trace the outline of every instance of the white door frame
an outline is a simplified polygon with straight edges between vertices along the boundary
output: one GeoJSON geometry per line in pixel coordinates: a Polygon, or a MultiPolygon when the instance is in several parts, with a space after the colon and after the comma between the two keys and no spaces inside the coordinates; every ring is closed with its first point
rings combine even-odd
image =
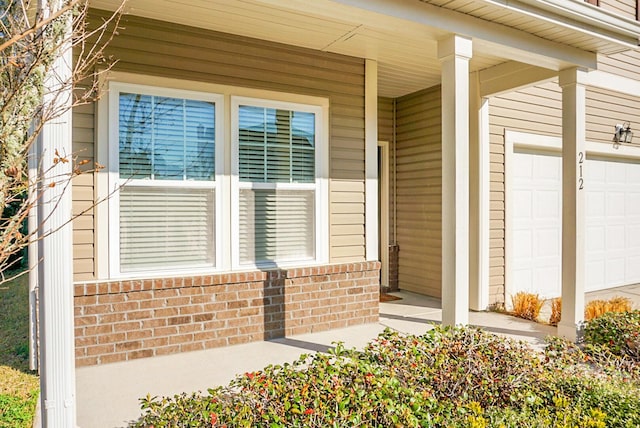
{"type": "Polygon", "coordinates": [[[382,287],[389,287],[389,159],[389,141],[378,141],[378,146],[380,155],[379,164],[381,168],[379,176],[379,214],[380,218],[379,227],[380,258],[381,266],[381,270],[380,283],[382,287]]]}
{"type": "MultiPolygon", "coordinates": [[[[504,134],[505,148],[505,287],[505,304],[508,308],[510,301],[508,297],[513,294],[511,279],[513,275],[511,269],[513,265],[513,239],[511,231],[513,224],[513,212],[512,187],[511,182],[514,151],[515,147],[522,148],[528,148],[561,154],[562,146],[562,138],[560,137],[506,130],[504,134]]],[[[635,146],[623,145],[615,150],[612,144],[592,142],[586,141],[586,157],[597,155],[608,158],[629,159],[640,160],[640,147],[635,146]]]]}

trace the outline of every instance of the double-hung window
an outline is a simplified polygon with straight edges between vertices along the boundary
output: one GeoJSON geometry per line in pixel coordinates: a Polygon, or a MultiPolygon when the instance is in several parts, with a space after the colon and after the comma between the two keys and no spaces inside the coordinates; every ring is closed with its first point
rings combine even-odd
{"type": "MultiPolygon", "coordinates": [[[[316,97],[278,93],[219,85],[198,85],[203,92],[110,81],[108,96],[101,101],[99,120],[108,130],[108,145],[98,147],[98,162],[108,162],[108,174],[98,175],[98,193],[109,200],[107,208],[100,206],[97,213],[100,235],[106,226],[103,219],[108,218],[108,272],[99,266],[100,274],[116,277],[176,274],[180,272],[208,272],[324,263],[328,261],[328,100],[316,97]]],[[[184,86],[179,82],[171,81],[172,86],[184,86]]],[[[197,87],[186,82],[184,88],[197,87]]]]}
{"type": "Polygon", "coordinates": [[[318,106],[277,102],[250,98],[232,97],[232,121],[234,164],[233,178],[234,212],[234,266],[247,266],[277,265],[305,261],[319,261],[322,257],[322,240],[327,237],[319,237],[318,228],[322,226],[322,199],[321,178],[323,148],[321,142],[323,109],[318,106]]]}
{"type": "Polygon", "coordinates": [[[117,139],[117,148],[110,153],[111,171],[117,175],[116,183],[119,189],[111,205],[117,205],[118,223],[111,240],[119,251],[111,259],[119,273],[192,267],[212,268],[217,265],[216,234],[218,204],[220,189],[216,178],[220,171],[223,144],[221,138],[222,96],[142,86],[112,83],[110,89],[111,129],[115,131],[110,138],[117,139]]]}

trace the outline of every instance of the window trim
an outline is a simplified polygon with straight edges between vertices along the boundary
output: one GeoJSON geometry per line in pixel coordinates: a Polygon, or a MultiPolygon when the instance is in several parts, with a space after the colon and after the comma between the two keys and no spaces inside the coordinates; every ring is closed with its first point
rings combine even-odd
{"type": "Polygon", "coordinates": [[[197,273],[223,271],[223,241],[222,236],[224,223],[223,206],[223,199],[225,192],[223,179],[224,175],[225,144],[224,133],[225,100],[223,95],[212,93],[114,81],[109,83],[108,94],[108,187],[110,195],[108,205],[109,232],[108,230],[109,252],[108,272],[110,278],[161,276],[186,271],[197,273]],[[128,179],[121,179],[119,175],[119,95],[124,92],[213,102],[215,106],[215,181],[163,180],[128,179]],[[199,264],[178,266],[166,269],[154,268],[123,272],[120,262],[120,189],[125,185],[138,187],[214,189],[214,249],[214,266],[204,266],[199,264]]]}
{"type": "Polygon", "coordinates": [[[231,215],[231,269],[236,270],[258,269],[293,266],[303,264],[319,264],[328,262],[328,254],[329,240],[322,237],[328,237],[329,228],[328,211],[329,204],[327,179],[328,175],[329,153],[328,126],[328,104],[310,104],[232,95],[230,100],[231,112],[231,215]],[[315,113],[316,138],[315,157],[315,183],[263,183],[241,182],[239,178],[239,106],[248,104],[252,106],[315,113]],[[315,190],[315,216],[314,220],[315,236],[315,257],[311,259],[303,259],[284,262],[261,262],[246,264],[240,263],[240,226],[239,197],[241,189],[309,190],[315,190]]]}

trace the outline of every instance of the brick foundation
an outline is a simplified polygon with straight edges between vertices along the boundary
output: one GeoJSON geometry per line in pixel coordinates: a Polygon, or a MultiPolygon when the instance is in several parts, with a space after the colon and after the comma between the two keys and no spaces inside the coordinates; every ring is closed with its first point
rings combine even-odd
{"type": "Polygon", "coordinates": [[[101,364],[146,357],[213,348],[378,321],[379,279],[380,264],[376,262],[364,262],[314,267],[159,279],[75,283],[75,338],[77,366],[101,364]]]}

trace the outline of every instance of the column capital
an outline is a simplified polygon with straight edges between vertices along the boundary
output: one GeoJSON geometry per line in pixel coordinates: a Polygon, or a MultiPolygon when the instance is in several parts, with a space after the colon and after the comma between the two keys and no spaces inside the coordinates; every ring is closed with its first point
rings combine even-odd
{"type": "Polygon", "coordinates": [[[561,70],[558,74],[559,80],[559,86],[564,87],[570,85],[580,85],[584,86],[587,81],[587,75],[588,71],[586,69],[577,67],[573,67],[561,70]]]}
{"type": "Polygon", "coordinates": [[[442,39],[438,40],[438,50],[437,52],[439,61],[444,61],[452,57],[463,58],[468,60],[472,58],[472,39],[468,37],[456,34],[452,34],[442,39]]]}

